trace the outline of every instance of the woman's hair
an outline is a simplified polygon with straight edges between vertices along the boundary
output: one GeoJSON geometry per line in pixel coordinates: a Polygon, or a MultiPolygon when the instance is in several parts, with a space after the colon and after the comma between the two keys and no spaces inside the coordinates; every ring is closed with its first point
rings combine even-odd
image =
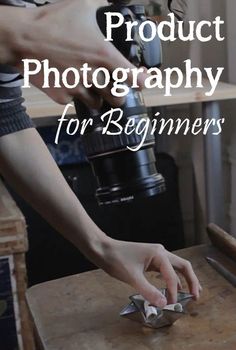
{"type": "Polygon", "coordinates": [[[168,0],[168,6],[169,10],[173,12],[178,20],[182,20],[185,16],[187,9],[187,4],[188,0],[168,0]]]}

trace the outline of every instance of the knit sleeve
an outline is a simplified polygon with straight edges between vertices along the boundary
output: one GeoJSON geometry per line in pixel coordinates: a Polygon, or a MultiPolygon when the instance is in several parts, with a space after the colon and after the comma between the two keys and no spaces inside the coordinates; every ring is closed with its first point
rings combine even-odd
{"type": "Polygon", "coordinates": [[[9,101],[11,102],[6,102],[0,103],[0,137],[9,134],[25,129],[34,127],[33,123],[29,117],[26,112],[26,110],[23,104],[24,99],[20,97],[14,100],[9,101]]]}
{"type": "Polygon", "coordinates": [[[12,67],[4,65],[0,65],[0,137],[4,135],[16,132],[25,129],[34,127],[33,123],[27,114],[25,108],[23,104],[24,100],[22,97],[21,87],[22,83],[22,77],[16,69],[12,67]]]}

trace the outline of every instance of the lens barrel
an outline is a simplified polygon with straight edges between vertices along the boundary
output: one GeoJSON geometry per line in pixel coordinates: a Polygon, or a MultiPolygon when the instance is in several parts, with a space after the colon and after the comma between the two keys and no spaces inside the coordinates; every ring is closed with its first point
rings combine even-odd
{"type": "MultiPolygon", "coordinates": [[[[94,123],[82,136],[82,140],[86,155],[92,167],[98,185],[96,195],[99,205],[118,204],[128,202],[141,198],[156,195],[165,191],[165,181],[161,174],[157,173],[155,154],[154,155],[155,136],[153,135],[149,117],[140,92],[130,89],[123,107],[112,116],[117,121],[116,113],[122,110],[122,116],[118,122],[124,127],[131,118],[133,119],[132,128],[134,131],[136,126],[141,122],[149,126],[144,135],[142,133],[130,132],[124,128],[117,134],[118,130],[116,126],[112,126],[109,131],[113,135],[104,134],[103,131],[106,126],[106,121],[101,116],[112,108],[104,104],[103,108],[98,112],[93,111],[94,119],[94,123]],[[137,151],[129,150],[138,147],[137,151]]],[[[75,101],[76,110],[78,115],[81,115],[80,103],[75,101]]],[[[83,111],[86,116],[88,112],[83,111]]]]}
{"type": "MultiPolygon", "coordinates": [[[[157,173],[155,154],[154,155],[155,138],[144,102],[142,95],[139,91],[130,88],[122,109],[113,109],[105,103],[100,110],[91,110],[78,101],[74,101],[78,118],[83,122],[84,116],[93,116],[93,122],[81,137],[87,157],[93,169],[94,174],[97,180],[97,184],[96,197],[100,205],[117,204],[128,202],[141,198],[155,195],[165,191],[165,181],[161,174],[157,173]],[[119,121],[119,125],[114,123],[109,125],[109,130],[110,134],[104,131],[106,124],[105,116],[109,118],[109,112],[113,119],[119,121]],[[142,123],[146,126],[141,132],[131,132],[142,123]],[[137,149],[133,152],[131,149],[137,149]]],[[[113,44],[134,66],[158,67],[161,62],[161,53],[160,40],[155,40],[145,45],[140,40],[136,32],[133,33],[133,42],[126,42],[127,30],[125,24],[113,32],[113,44]]],[[[143,5],[126,6],[131,2],[124,0],[108,0],[112,5],[98,9],[97,14],[97,22],[101,31],[105,36],[106,30],[106,13],[110,11],[121,13],[127,21],[132,21],[137,20],[140,26],[145,19],[145,9],[143,5]]]]}
{"type": "Polygon", "coordinates": [[[91,162],[94,173],[96,175],[98,186],[96,193],[97,200],[100,205],[119,204],[131,202],[140,198],[148,197],[156,195],[165,191],[165,184],[164,179],[161,174],[158,174],[156,168],[156,160],[152,147],[135,152],[127,151],[117,153],[99,158],[93,159],[91,162]]]}

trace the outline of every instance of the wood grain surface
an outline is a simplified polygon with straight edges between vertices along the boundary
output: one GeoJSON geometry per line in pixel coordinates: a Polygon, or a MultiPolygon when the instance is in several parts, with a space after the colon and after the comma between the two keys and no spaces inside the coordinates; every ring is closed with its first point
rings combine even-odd
{"type": "MultiPolygon", "coordinates": [[[[215,248],[210,246],[198,246],[176,252],[181,256],[191,260],[203,287],[203,291],[200,300],[190,305],[188,314],[176,322],[173,326],[155,330],[146,328],[139,324],[119,317],[119,312],[128,301],[128,297],[135,292],[128,286],[111,278],[100,270],[73,276],[39,285],[32,288],[27,292],[27,299],[40,340],[43,350],[111,350],[214,350],[230,350],[236,349],[236,290],[222,277],[206,263],[205,256],[210,256],[217,259],[233,272],[236,273],[236,264],[227,258],[215,248]]],[[[156,286],[163,286],[163,282],[156,278],[155,273],[148,276],[156,286]]]]}
{"type": "MultiPolygon", "coordinates": [[[[236,85],[220,82],[216,89],[215,93],[211,96],[206,96],[205,93],[210,90],[210,85],[208,80],[204,79],[203,82],[203,88],[196,88],[186,89],[182,87],[172,90],[172,96],[168,97],[164,96],[164,89],[147,89],[143,91],[145,103],[147,107],[164,106],[201,102],[212,101],[216,101],[236,98],[236,85]]],[[[25,98],[25,104],[30,117],[35,121],[37,125],[54,124],[57,122],[58,116],[61,116],[65,107],[54,102],[41,91],[33,87],[27,89],[23,89],[23,94],[25,98]]],[[[68,115],[76,114],[73,106],[68,110],[68,115]]],[[[197,85],[193,78],[193,86],[197,85]]]]}

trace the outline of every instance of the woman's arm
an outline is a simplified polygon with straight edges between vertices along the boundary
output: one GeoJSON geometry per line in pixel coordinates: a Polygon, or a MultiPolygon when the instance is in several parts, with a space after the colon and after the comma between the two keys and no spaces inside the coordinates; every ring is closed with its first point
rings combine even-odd
{"type": "Polygon", "coordinates": [[[191,292],[198,298],[200,287],[198,280],[189,262],[174,255],[165,250],[160,244],[143,244],[117,241],[110,238],[98,228],[85,211],[65,180],[51,156],[46,146],[35,129],[26,129],[0,138],[0,172],[14,187],[18,193],[30,203],[50,224],[79,249],[92,261],[111,275],[122,281],[130,284],[154,305],[165,306],[166,300],[161,295],[159,291],[146,280],[144,272],[149,270],[160,271],[166,281],[170,296],[169,302],[176,302],[177,290],[180,283],[174,268],[180,271],[185,276],[191,292]]]}

